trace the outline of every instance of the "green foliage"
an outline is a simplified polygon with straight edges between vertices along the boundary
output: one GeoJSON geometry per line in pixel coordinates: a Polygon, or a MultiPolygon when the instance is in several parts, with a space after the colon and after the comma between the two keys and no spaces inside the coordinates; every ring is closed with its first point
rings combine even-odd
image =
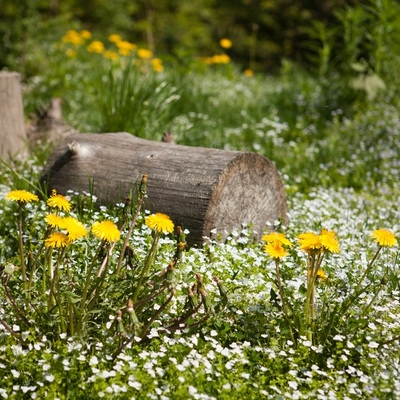
{"type": "MultiPolygon", "coordinates": [[[[6,195],[7,200],[15,201],[18,205],[17,222],[7,229],[14,234],[2,244],[2,257],[6,260],[0,269],[1,291],[8,304],[4,305],[8,318],[0,317],[0,325],[21,344],[26,346],[26,338],[12,327],[16,325],[31,331],[31,336],[45,334],[54,343],[60,336],[101,339],[101,330],[105,328],[115,334],[113,353],[114,360],[125,347],[135,340],[143,341],[164,331],[169,332],[197,327],[213,316],[214,308],[211,298],[206,291],[206,284],[200,274],[195,274],[196,281],[192,287],[190,282],[186,297],[178,286],[176,271],[179,267],[186,244],[184,232],[178,227],[174,254],[166,266],[158,270],[154,267],[156,255],[163,232],[172,233],[174,225],[167,215],[159,214],[147,217],[145,223],[154,230],[150,245],[142,242],[143,248],[136,250],[129,245],[138,223],[143,224],[141,211],[146,193],[146,179],[144,175],[137,195],[138,199],[133,214],[129,213],[130,203],[126,203],[118,219],[118,228],[111,218],[99,217],[93,224],[91,230],[94,237],[82,242],[88,233],[86,226],[70,212],[71,204],[67,198],[54,192],[47,200],[47,207],[39,204],[38,210],[33,204],[39,201],[37,196],[25,190],[13,190],[6,195]],[[176,292],[180,292],[180,300],[184,299],[183,304],[179,305],[173,301],[176,292]],[[113,323],[108,326],[109,316],[116,313],[113,323]],[[117,246],[122,232],[125,238],[122,245],[117,246]],[[168,315],[162,324],[163,314],[168,315]],[[171,313],[171,304],[176,310],[171,313]],[[97,244],[95,238],[101,240],[97,244]]],[[[215,277],[222,301],[214,309],[222,310],[222,305],[226,303],[226,293],[222,291],[222,283],[215,277]]],[[[88,223],[89,217],[81,210],[80,218],[88,223]]],[[[14,213],[13,207],[9,207],[8,212],[14,213]]],[[[3,232],[7,227],[1,226],[3,232]]]]}
{"type": "Polygon", "coordinates": [[[92,112],[100,117],[100,125],[97,131],[104,132],[130,132],[138,136],[151,138],[155,132],[159,132],[159,138],[170,126],[173,114],[171,109],[179,98],[177,91],[171,84],[150,71],[142,72],[129,61],[119,69],[112,65],[104,71],[100,71],[99,80],[96,86],[98,90],[93,97],[92,112]]]}

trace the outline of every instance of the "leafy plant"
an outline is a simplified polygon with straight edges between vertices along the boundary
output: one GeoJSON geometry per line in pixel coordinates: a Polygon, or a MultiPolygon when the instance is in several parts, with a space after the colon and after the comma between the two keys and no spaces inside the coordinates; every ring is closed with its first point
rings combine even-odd
{"type": "Polygon", "coordinates": [[[129,132],[142,137],[154,137],[154,132],[159,132],[161,137],[162,133],[169,129],[171,121],[174,116],[173,109],[174,103],[179,100],[179,94],[176,88],[166,81],[161,79],[154,73],[148,70],[143,71],[135,65],[132,60],[118,68],[112,65],[106,70],[101,70],[98,85],[98,91],[93,104],[99,109],[93,111],[101,116],[101,125],[99,129],[104,132],[129,132]]]}
{"type": "Polygon", "coordinates": [[[379,247],[356,282],[346,290],[348,294],[339,300],[336,292],[330,288],[329,280],[322,266],[323,260],[331,253],[338,253],[340,250],[338,241],[334,232],[323,229],[319,235],[312,232],[303,233],[297,236],[299,243],[299,250],[307,253],[306,272],[306,284],[300,288],[299,293],[305,295],[301,306],[295,298],[289,298],[285,293],[285,288],[281,278],[281,260],[288,255],[287,248],[293,245],[282,233],[273,232],[264,235],[262,239],[266,242],[265,251],[274,261],[276,282],[280,300],[280,305],[288,330],[288,339],[296,343],[301,338],[306,337],[310,345],[321,346],[325,347],[327,343],[332,342],[333,337],[338,334],[352,335],[365,327],[365,317],[378,298],[385,285],[386,278],[382,276],[373,278],[366,286],[364,282],[369,275],[383,247],[393,247],[397,245],[397,240],[391,231],[384,229],[375,230],[370,234],[379,247]],[[368,290],[371,296],[370,300],[363,304],[362,299],[368,290]]]}
{"type": "MultiPolygon", "coordinates": [[[[130,238],[140,216],[146,192],[146,176],[144,176],[139,189],[137,205],[133,215],[128,214],[129,201],[126,205],[118,226],[110,219],[94,221],[91,228],[92,235],[101,242],[96,243],[91,240],[86,244],[90,247],[86,258],[76,253],[79,248],[79,242],[88,236],[88,229],[71,212],[71,203],[66,197],[55,192],[46,201],[46,232],[36,231],[36,237],[29,236],[29,242],[25,244],[27,235],[24,229],[24,210],[27,204],[40,201],[37,196],[25,190],[15,190],[8,193],[5,198],[18,204],[18,216],[19,260],[8,262],[1,269],[2,292],[9,303],[9,310],[19,324],[28,329],[33,328],[42,333],[51,331],[54,340],[59,334],[73,336],[95,335],[98,326],[106,323],[110,313],[116,312],[115,326],[119,341],[115,353],[115,357],[135,338],[142,340],[147,338],[156,321],[158,326],[178,290],[174,271],[179,265],[186,245],[184,232],[178,227],[175,253],[166,267],[160,271],[154,271],[154,262],[160,239],[165,233],[173,233],[174,225],[168,216],[159,213],[146,217],[145,223],[153,232],[153,240],[147,254],[142,261],[136,258],[135,250],[129,245],[130,238]],[[122,233],[126,235],[118,254],[116,250],[122,233]],[[29,307],[24,306],[24,302],[29,302],[29,307]],[[124,327],[123,316],[127,319],[124,327]]],[[[169,332],[179,329],[197,326],[209,319],[213,312],[213,306],[200,274],[196,274],[196,282],[193,287],[189,286],[186,300],[174,317],[166,318],[159,328],[169,332]],[[201,314],[197,320],[195,314],[201,314]]],[[[8,320],[0,316],[0,322],[9,333],[20,341],[25,341],[8,320]]],[[[222,294],[223,303],[227,299],[225,290],[222,294]]],[[[222,282],[216,278],[217,285],[222,288],[222,282]]]]}

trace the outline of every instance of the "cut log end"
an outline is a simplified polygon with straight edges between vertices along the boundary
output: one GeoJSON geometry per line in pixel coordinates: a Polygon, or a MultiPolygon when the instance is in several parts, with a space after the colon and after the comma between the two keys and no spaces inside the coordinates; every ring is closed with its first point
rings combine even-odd
{"type": "Polygon", "coordinates": [[[54,188],[61,193],[65,193],[69,190],[80,192],[92,192],[101,204],[113,204],[124,200],[137,185],[144,173],[148,175],[147,189],[148,197],[147,208],[152,212],[161,212],[169,215],[175,224],[191,231],[187,238],[190,245],[198,245],[203,243],[206,237],[223,236],[246,223],[252,225],[256,237],[260,237],[268,223],[280,219],[287,223],[287,212],[285,191],[279,175],[271,161],[257,154],[177,145],[144,140],[126,133],[113,133],[111,134],[72,134],[64,143],[57,147],[45,166],[42,179],[49,191],[54,188]]]}
{"type": "Polygon", "coordinates": [[[279,219],[286,224],[288,220],[287,215],[286,196],[282,182],[272,162],[265,158],[253,153],[244,153],[238,155],[225,169],[212,193],[204,222],[204,235],[206,236],[213,232],[211,237],[220,236],[224,237],[235,228],[250,224],[255,234],[258,238],[267,229],[266,222],[271,223],[279,219]]]}

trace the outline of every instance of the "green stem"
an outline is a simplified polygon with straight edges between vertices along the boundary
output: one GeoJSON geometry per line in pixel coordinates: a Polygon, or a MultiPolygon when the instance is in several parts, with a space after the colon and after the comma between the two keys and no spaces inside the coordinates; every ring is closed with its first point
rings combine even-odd
{"type": "Polygon", "coordinates": [[[144,278],[148,273],[153,263],[160,235],[159,232],[155,232],[152,245],[146,259],[133,294],[132,299],[133,303],[135,304],[139,294],[143,281],[144,278]]]}
{"type": "MultiPolygon", "coordinates": [[[[69,322],[69,332],[72,337],[74,334],[74,310],[73,303],[71,299],[70,295],[68,295],[67,302],[67,318],[69,322]]],[[[69,266],[67,266],[67,273],[68,287],[69,291],[72,286],[71,279],[71,272],[69,266]]]]}
{"type": "Polygon", "coordinates": [[[364,317],[367,312],[370,308],[377,298],[379,294],[385,285],[381,284],[371,300],[365,307],[362,312],[359,318],[360,318],[364,317]]]}
{"type": "Polygon", "coordinates": [[[313,341],[313,337],[315,333],[312,328],[315,317],[315,284],[318,271],[322,263],[324,257],[324,253],[320,251],[316,258],[316,254],[309,254],[308,258],[307,267],[307,288],[306,299],[304,307],[304,313],[306,324],[307,333],[306,335],[308,340],[313,341]]]}
{"type": "Polygon", "coordinates": [[[21,335],[14,331],[5,321],[0,318],[0,324],[13,336],[18,340],[21,340],[21,335]]]}
{"type": "Polygon", "coordinates": [[[276,277],[280,298],[282,305],[282,310],[285,318],[288,324],[292,341],[295,342],[293,332],[292,325],[289,316],[288,310],[285,299],[283,287],[281,280],[280,274],[279,261],[279,260],[280,259],[276,258],[274,259],[275,263],[276,277]]]}
{"type": "Polygon", "coordinates": [[[126,249],[128,246],[129,240],[135,225],[144,201],[145,196],[144,192],[139,195],[138,203],[135,214],[132,220],[128,231],[125,237],[123,245],[121,251],[116,271],[116,277],[118,278],[119,275],[121,270],[123,260],[125,255],[126,249]]]}
{"type": "Polygon", "coordinates": [[[12,295],[9,290],[7,283],[7,281],[3,279],[2,281],[3,285],[6,295],[12,306],[13,306],[17,313],[29,328],[31,325],[31,324],[28,319],[20,308],[15,301],[12,295]]]}
{"type": "Polygon", "coordinates": [[[80,310],[83,311],[84,306],[86,302],[92,273],[96,263],[97,258],[100,252],[104,245],[105,241],[103,240],[102,240],[97,250],[95,256],[94,254],[93,259],[87,271],[86,276],[84,287],[81,300],[79,307],[80,310]]]}
{"type": "Polygon", "coordinates": [[[19,202],[19,219],[18,223],[19,233],[19,245],[21,264],[21,270],[24,290],[28,289],[27,288],[26,275],[26,268],[24,255],[23,234],[23,219],[22,212],[23,206],[22,202],[19,202]]]}
{"type": "Polygon", "coordinates": [[[61,308],[60,310],[61,304],[60,294],[59,287],[59,278],[60,264],[64,254],[65,250],[65,248],[61,248],[60,250],[59,248],[57,260],[54,271],[52,271],[52,275],[50,283],[50,290],[48,302],[48,311],[53,305],[53,301],[58,306],[60,314],[60,319],[62,322],[61,308]]]}
{"type": "MultiPolygon", "coordinates": [[[[29,285],[28,289],[31,289],[32,287],[34,275],[40,255],[42,255],[43,250],[44,246],[44,240],[43,240],[37,252],[35,257],[33,258],[32,267],[30,272],[29,281],[29,285]]],[[[43,270],[43,277],[42,275],[43,283],[43,293],[45,290],[46,275],[44,271],[43,270]]],[[[45,236],[46,239],[53,229],[48,227],[45,236]]]]}
{"type": "Polygon", "coordinates": [[[140,338],[143,339],[147,336],[148,331],[151,325],[154,321],[161,313],[171,301],[174,295],[174,290],[171,290],[170,295],[166,300],[161,306],[152,316],[147,322],[145,326],[143,328],[140,335],[140,338]]]}
{"type": "Polygon", "coordinates": [[[108,259],[107,255],[102,266],[104,266],[101,272],[101,275],[96,278],[95,286],[90,292],[90,293],[94,292],[92,298],[91,298],[87,307],[87,312],[90,312],[94,306],[99,296],[104,283],[107,273],[106,266],[107,268],[109,257],[108,259]]]}
{"type": "MultiPolygon", "coordinates": [[[[48,251],[46,255],[47,261],[47,266],[48,280],[50,287],[50,291],[48,299],[48,311],[52,307],[54,303],[54,299],[52,291],[52,285],[54,276],[53,259],[52,255],[53,253],[53,247],[49,247],[48,251]]],[[[46,289],[46,281],[45,276],[46,274],[44,272],[43,277],[43,290],[45,293],[46,289]]]]}
{"type": "Polygon", "coordinates": [[[370,271],[372,267],[373,264],[377,258],[383,246],[379,246],[378,250],[377,251],[372,259],[365,270],[358,283],[354,291],[354,293],[358,293],[357,292],[360,288],[362,283],[367,275],[370,271]]]}
{"type": "Polygon", "coordinates": [[[65,248],[63,248],[59,250],[59,251],[55,272],[55,292],[56,302],[58,306],[60,320],[61,328],[61,332],[64,333],[66,332],[66,327],[65,320],[62,307],[62,298],[60,290],[60,265],[62,260],[65,253],[65,248]]]}
{"type": "Polygon", "coordinates": [[[85,282],[81,298],[78,309],[76,311],[77,314],[76,319],[77,317],[76,331],[77,333],[81,332],[82,328],[84,324],[84,312],[88,296],[91,279],[93,271],[95,267],[98,256],[105,243],[105,240],[102,240],[94,256],[93,257],[92,261],[87,270],[85,282]]]}

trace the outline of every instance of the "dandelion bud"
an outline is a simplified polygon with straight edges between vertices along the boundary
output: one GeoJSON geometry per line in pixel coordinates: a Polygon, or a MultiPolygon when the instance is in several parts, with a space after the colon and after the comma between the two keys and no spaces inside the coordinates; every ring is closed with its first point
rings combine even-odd
{"type": "Polygon", "coordinates": [[[198,290],[198,286],[197,283],[194,283],[191,289],[193,293],[199,294],[198,290]]]}
{"type": "MultiPolygon", "coordinates": [[[[197,294],[194,293],[193,288],[188,287],[188,292],[189,304],[192,309],[196,308],[198,305],[198,301],[197,294]]],[[[197,290],[197,287],[196,288],[197,290]]]]}
{"type": "Polygon", "coordinates": [[[127,314],[128,312],[130,326],[132,326],[136,329],[137,328],[141,325],[139,320],[138,319],[134,309],[134,305],[132,300],[130,299],[129,298],[127,305],[127,314]]]}
{"type": "Polygon", "coordinates": [[[181,226],[177,226],[177,232],[178,244],[180,243],[184,243],[186,246],[186,235],[183,230],[181,226]]]}
{"type": "Polygon", "coordinates": [[[166,277],[167,281],[171,283],[172,282],[174,281],[174,270],[175,262],[173,261],[171,261],[168,266],[167,269],[166,277]]]}
{"type": "Polygon", "coordinates": [[[179,260],[182,258],[183,250],[185,249],[186,245],[186,243],[181,241],[179,241],[177,245],[176,252],[175,251],[174,259],[178,261],[179,260]]]}
{"type": "Polygon", "coordinates": [[[140,194],[145,194],[147,189],[147,174],[143,174],[142,179],[140,184],[139,189],[140,194]]]}
{"type": "Polygon", "coordinates": [[[214,276],[213,279],[216,283],[218,287],[221,297],[223,297],[225,300],[227,297],[227,295],[228,291],[226,287],[220,279],[216,276],[214,276]]]}
{"type": "Polygon", "coordinates": [[[123,211],[123,215],[126,215],[127,214],[131,204],[131,199],[128,195],[125,199],[123,211]]]}
{"type": "Polygon", "coordinates": [[[202,300],[206,313],[211,312],[212,312],[212,304],[210,298],[209,298],[207,293],[205,289],[203,288],[201,288],[200,291],[200,293],[202,300]]]}
{"type": "Polygon", "coordinates": [[[196,277],[199,288],[201,288],[203,285],[203,279],[202,275],[198,274],[200,273],[195,273],[195,277],[196,277]]]}
{"type": "Polygon", "coordinates": [[[124,334],[126,333],[122,320],[122,312],[121,310],[117,310],[116,315],[116,328],[118,333],[124,334]]]}

